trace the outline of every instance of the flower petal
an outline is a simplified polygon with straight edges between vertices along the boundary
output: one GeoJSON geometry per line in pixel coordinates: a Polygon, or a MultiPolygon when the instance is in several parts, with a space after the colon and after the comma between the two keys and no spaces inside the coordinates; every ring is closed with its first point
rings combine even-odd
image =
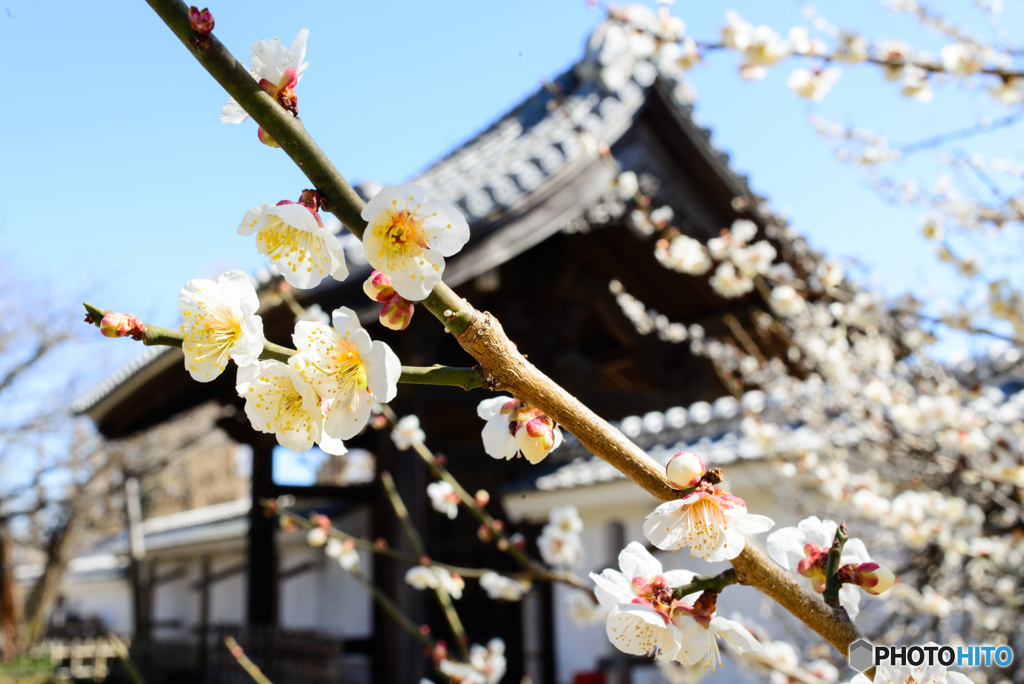
{"type": "Polygon", "coordinates": [[[770,557],[777,563],[788,570],[794,571],[799,563],[805,556],[803,549],[806,539],[806,534],[801,530],[794,527],[787,527],[776,530],[767,537],[767,547],[770,557]]]}
{"type": "Polygon", "coordinates": [[[221,123],[241,123],[250,118],[248,114],[234,98],[230,98],[223,107],[220,116],[221,123]]]}
{"type": "Polygon", "coordinates": [[[368,373],[368,388],[375,399],[382,403],[391,402],[397,393],[397,385],[401,372],[401,362],[389,346],[381,341],[373,341],[371,350],[366,359],[369,366],[368,373]]]}
{"type": "Polygon", "coordinates": [[[663,569],[662,565],[640,542],[632,541],[619,553],[618,560],[621,571],[629,580],[636,577],[648,578],[662,573],[663,569]]]}

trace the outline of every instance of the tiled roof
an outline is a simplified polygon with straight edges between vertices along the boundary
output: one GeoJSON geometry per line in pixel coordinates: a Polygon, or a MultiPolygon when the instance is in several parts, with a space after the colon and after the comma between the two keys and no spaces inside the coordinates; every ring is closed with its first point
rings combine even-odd
{"type": "MultiPolygon", "coordinates": [[[[712,403],[700,401],[688,407],[673,407],[663,412],[650,412],[640,416],[629,416],[613,424],[655,460],[664,465],[672,455],[683,449],[699,453],[711,467],[726,465],[736,461],[761,458],[764,453],[756,443],[741,436],[740,423],[745,413],[755,414],[763,410],[766,399],[761,391],[751,391],[738,400],[730,396],[722,397],[712,403]]],[[[551,472],[515,483],[511,489],[559,490],[622,479],[624,475],[602,459],[587,452],[575,438],[569,436],[563,446],[552,454],[562,460],[551,472]]]]}

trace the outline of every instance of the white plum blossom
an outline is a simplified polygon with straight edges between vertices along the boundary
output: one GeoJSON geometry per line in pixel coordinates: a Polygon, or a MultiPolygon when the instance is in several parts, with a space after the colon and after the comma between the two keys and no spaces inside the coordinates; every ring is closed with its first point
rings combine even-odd
{"type": "Polygon", "coordinates": [[[682,643],[676,659],[690,666],[702,665],[715,671],[722,663],[718,639],[725,641],[730,651],[738,655],[761,650],[761,645],[750,631],[737,622],[714,614],[707,623],[699,616],[692,618],[681,616],[676,618],[676,623],[680,625],[682,633],[682,643]]]}
{"type": "Polygon", "coordinates": [[[349,538],[343,541],[333,537],[326,541],[326,545],[324,551],[325,555],[336,560],[342,568],[348,571],[358,570],[360,565],[359,556],[354,544],[349,538]]]}
{"type": "Polygon", "coordinates": [[[746,64],[756,66],[772,66],[789,54],[790,48],[787,42],[781,39],[773,29],[765,25],[759,25],[750,34],[748,46],[743,51],[746,64]]]}
{"type": "Polygon", "coordinates": [[[625,171],[618,176],[615,182],[616,191],[620,198],[624,200],[632,199],[639,190],[639,181],[636,173],[632,171],[625,171]]]}
{"type": "Polygon", "coordinates": [[[578,626],[583,627],[605,620],[611,607],[595,602],[590,593],[581,591],[570,591],[565,598],[569,618],[578,626]]]}
{"type": "Polygon", "coordinates": [[[822,101],[839,77],[840,72],[837,68],[829,68],[809,70],[802,68],[794,69],[787,80],[787,86],[799,97],[817,102],[822,101]]]}
{"type": "Polygon", "coordinates": [[[351,309],[343,306],[332,313],[333,328],[320,323],[304,322],[296,323],[293,341],[299,352],[288,361],[329,405],[326,411],[324,431],[333,438],[348,439],[359,433],[368,422],[374,401],[385,403],[393,399],[397,391],[397,381],[401,371],[401,364],[390,348],[381,341],[372,341],[351,309]]]}
{"type": "Polygon", "coordinates": [[[888,63],[884,69],[885,79],[892,81],[899,81],[903,76],[903,67],[912,57],[912,53],[908,45],[902,41],[894,40],[882,41],[877,47],[876,57],[888,63]]]}
{"type": "Polygon", "coordinates": [[[794,54],[814,56],[819,56],[824,54],[826,49],[825,44],[819,39],[812,36],[807,28],[803,27],[794,27],[789,30],[788,39],[791,50],[794,54]]]}
{"type": "Polygon", "coordinates": [[[675,658],[682,644],[682,632],[672,619],[673,598],[671,588],[691,583],[695,574],[684,570],[663,571],[662,565],[640,543],[633,541],[618,556],[620,570],[606,569],[599,574],[590,573],[590,577],[595,583],[595,594],[600,604],[612,609],[606,620],[606,633],[613,645],[623,652],[636,655],[652,655],[659,660],[671,660],[675,658]]]}
{"type": "Polygon", "coordinates": [[[581,561],[582,543],[578,534],[566,531],[559,527],[548,524],[543,529],[537,540],[537,545],[542,558],[547,565],[558,567],[573,567],[581,561]]]}
{"type": "Polygon", "coordinates": [[[701,57],[699,47],[694,39],[685,36],[680,42],[667,43],[659,50],[657,60],[659,71],[666,73],[672,73],[673,69],[678,69],[682,71],[688,71],[699,62],[701,57]]]}
{"type": "Polygon", "coordinates": [[[691,275],[703,275],[711,268],[712,262],[706,250],[700,242],[690,237],[680,234],[669,242],[666,247],[659,245],[655,251],[655,256],[662,265],[679,272],[691,275]]]}
{"type": "Polygon", "coordinates": [[[392,285],[399,295],[410,301],[421,301],[441,280],[445,263],[444,258],[456,254],[469,239],[469,226],[460,212],[451,204],[439,201],[423,202],[423,187],[409,183],[384,188],[367,203],[361,213],[362,218],[368,222],[363,238],[364,251],[368,262],[377,270],[391,277],[392,285]]]}
{"type": "Polygon", "coordinates": [[[415,444],[422,444],[425,439],[425,434],[421,428],[419,420],[416,415],[409,415],[400,419],[394,427],[391,433],[391,437],[397,448],[402,451],[407,450],[415,444]]]}
{"type": "Polygon", "coordinates": [[[646,518],[643,527],[646,538],[658,548],[665,550],[678,550],[688,546],[693,554],[711,562],[716,562],[735,558],[744,548],[747,535],[768,531],[775,523],[766,516],[748,513],[743,500],[704,482],[699,485],[695,491],[680,499],[661,504],[646,518]]]}
{"type": "Polygon", "coordinates": [[[518,601],[530,588],[530,584],[487,570],[479,579],[480,586],[485,590],[490,599],[503,601],[518,601]]]}
{"type": "Polygon", "coordinates": [[[806,301],[798,294],[794,288],[788,285],[781,285],[774,288],[771,293],[770,304],[773,310],[782,317],[790,317],[806,312],[806,301]]]}
{"type": "Polygon", "coordinates": [[[900,94],[924,103],[930,102],[933,96],[928,79],[928,72],[922,68],[915,65],[906,65],[903,70],[900,94]]]}
{"type": "Polygon", "coordinates": [[[453,486],[447,481],[440,480],[427,485],[426,490],[432,506],[434,510],[445,515],[450,519],[455,519],[458,512],[459,498],[455,492],[453,486]]]}
{"type": "Polygon", "coordinates": [[[478,405],[477,413],[480,418],[486,421],[482,434],[485,452],[493,458],[509,460],[521,453],[530,463],[535,464],[542,460],[563,442],[561,431],[547,415],[526,403],[504,396],[500,396],[485,400],[478,405]]]}
{"type": "Polygon", "coordinates": [[[714,290],[723,297],[731,299],[741,297],[754,289],[754,281],[749,277],[738,272],[732,263],[725,262],[719,265],[709,282],[714,290]]]}
{"type": "Polygon", "coordinates": [[[767,241],[761,240],[747,247],[734,249],[731,254],[731,259],[742,275],[748,278],[767,274],[777,253],[775,248],[767,241]]]}
{"type": "MultiPolygon", "coordinates": [[[[453,684],[499,684],[507,669],[507,662],[504,655],[505,651],[505,644],[499,637],[489,641],[486,647],[476,644],[472,645],[469,651],[468,662],[461,662],[444,657],[437,664],[437,669],[453,684]]],[[[428,680],[421,680],[421,684],[430,684],[428,680]]]]}
{"type": "MultiPolygon", "coordinates": [[[[769,555],[780,565],[811,579],[813,589],[819,593],[823,591],[826,583],[825,564],[827,553],[833,542],[838,525],[833,521],[820,519],[813,515],[800,522],[797,527],[782,528],[770,534],[767,540],[769,555]]],[[[891,572],[872,562],[863,541],[856,538],[848,538],[844,545],[840,561],[841,566],[854,566],[873,565],[872,578],[863,585],[871,593],[880,593],[889,587],[894,579],[891,572]]],[[[859,613],[860,595],[856,583],[844,582],[839,591],[839,601],[853,619],[859,613]]]]}
{"type": "Polygon", "coordinates": [[[741,245],[751,242],[756,235],[758,229],[756,224],[752,221],[748,219],[737,219],[731,225],[729,231],[731,237],[741,245]]]}
{"type": "Polygon", "coordinates": [[[454,599],[461,599],[464,582],[458,575],[454,575],[442,567],[435,565],[426,566],[419,565],[411,568],[405,574],[405,582],[418,590],[433,589],[442,589],[454,599]]]}
{"type": "Polygon", "coordinates": [[[734,50],[745,51],[750,44],[753,30],[753,26],[747,22],[738,14],[732,10],[726,10],[726,24],[721,30],[721,41],[726,47],[734,50]]]}
{"type": "Polygon", "coordinates": [[[273,359],[238,368],[236,391],[245,401],[245,412],[255,430],[275,435],[279,444],[285,448],[298,452],[306,451],[316,444],[327,453],[337,455],[344,454],[347,450],[341,439],[333,438],[324,432],[324,417],[320,400],[313,388],[303,380],[301,374],[288,364],[273,359]]]}
{"type": "Polygon", "coordinates": [[[867,40],[862,35],[843,31],[839,37],[839,44],[833,56],[838,61],[846,63],[859,63],[865,61],[868,57],[869,53],[867,40]]]}
{"type": "Polygon", "coordinates": [[[258,252],[266,256],[273,263],[290,286],[306,289],[315,287],[327,276],[340,281],[348,276],[344,250],[338,238],[325,228],[319,215],[315,210],[300,203],[284,201],[275,205],[267,203],[256,206],[246,213],[238,228],[238,234],[247,236],[256,233],[258,252]]]}
{"type": "Polygon", "coordinates": [[[981,70],[984,65],[981,52],[976,46],[961,42],[943,46],[940,52],[943,68],[958,76],[964,77],[972,75],[981,70]]]}
{"type": "MultiPolygon", "coordinates": [[[[263,88],[276,97],[281,88],[294,88],[308,66],[308,62],[304,62],[309,29],[302,29],[287,49],[279,39],[263,39],[251,45],[250,71],[263,88]]],[[[250,117],[232,97],[224,106],[221,113],[221,122],[226,123],[241,123],[250,117]]]]}
{"type": "Polygon", "coordinates": [[[841,284],[845,277],[845,272],[842,266],[836,262],[827,260],[820,264],[818,268],[818,275],[821,279],[823,285],[827,288],[834,288],[841,284]]]}
{"type": "Polygon", "coordinates": [[[549,514],[549,524],[560,529],[564,532],[574,534],[578,534],[582,532],[583,528],[583,523],[575,506],[570,505],[566,505],[552,508],[549,514]]]}
{"type": "Polygon", "coordinates": [[[996,85],[989,87],[988,92],[1004,105],[1014,105],[1024,100],[1024,78],[1018,77],[1007,77],[1000,79],[996,85]]]}
{"type": "Polygon", "coordinates": [[[229,357],[240,367],[255,363],[263,349],[264,343],[262,319],[256,313],[259,307],[259,300],[249,276],[237,269],[224,273],[215,281],[204,279],[191,279],[179,293],[179,307],[183,320],[181,330],[184,336],[182,344],[186,368],[195,381],[208,382],[219,376],[225,370],[229,357]]]}

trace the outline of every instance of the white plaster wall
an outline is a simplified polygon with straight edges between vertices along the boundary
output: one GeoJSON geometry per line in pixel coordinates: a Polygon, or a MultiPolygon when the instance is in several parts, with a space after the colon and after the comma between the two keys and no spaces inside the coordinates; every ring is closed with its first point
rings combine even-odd
{"type": "Polygon", "coordinates": [[[198,623],[199,613],[199,593],[191,586],[199,577],[197,559],[176,559],[172,561],[156,561],[157,576],[171,572],[183,566],[186,573],[178,579],[158,584],[153,591],[152,598],[153,619],[158,622],[173,620],[180,620],[180,627],[158,627],[152,631],[157,638],[179,637],[184,633],[190,632],[190,627],[198,623]]]}
{"type": "MultiPolygon", "coordinates": [[[[373,601],[368,591],[353,578],[351,574],[331,559],[327,559],[323,570],[318,576],[320,587],[318,593],[321,599],[317,604],[316,624],[323,632],[351,638],[369,637],[372,633],[372,617],[373,601]]],[[[367,575],[372,576],[372,561],[369,554],[360,552],[361,571],[367,575]]]]}
{"type": "Polygon", "coordinates": [[[65,580],[62,585],[62,591],[67,601],[68,609],[82,616],[96,615],[100,617],[106,627],[117,634],[131,634],[133,628],[130,589],[126,580],[121,577],[96,581],[85,581],[65,580]]]}
{"type": "Polygon", "coordinates": [[[306,546],[281,550],[279,558],[279,567],[283,571],[311,560],[317,564],[315,569],[282,580],[279,591],[279,618],[281,626],[292,629],[316,629],[317,603],[323,599],[318,594],[320,582],[318,576],[322,571],[324,556],[322,549],[314,549],[306,546]]]}
{"type": "MultiPolygon", "coordinates": [[[[372,630],[372,599],[366,589],[335,561],[325,555],[322,548],[314,549],[305,544],[305,534],[298,533],[279,537],[280,568],[287,569],[312,560],[314,569],[284,580],[281,587],[280,621],[283,626],[293,629],[314,629],[324,633],[347,637],[370,637],[372,630]]],[[[369,538],[369,513],[364,509],[333,520],[334,527],[363,538],[369,538]]],[[[366,574],[372,574],[370,554],[360,553],[361,571],[366,574]]]]}
{"type": "MultiPolygon", "coordinates": [[[[239,624],[244,622],[246,617],[247,582],[245,569],[217,582],[211,586],[209,599],[210,603],[210,611],[209,620],[211,624],[239,624]]],[[[244,560],[244,556],[240,553],[215,557],[211,559],[211,573],[215,574],[244,560]]]]}

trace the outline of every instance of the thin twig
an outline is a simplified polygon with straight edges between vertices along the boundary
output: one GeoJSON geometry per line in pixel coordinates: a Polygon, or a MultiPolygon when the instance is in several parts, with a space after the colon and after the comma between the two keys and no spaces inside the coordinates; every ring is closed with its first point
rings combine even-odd
{"type": "Polygon", "coordinates": [[[264,675],[260,669],[246,654],[238,642],[232,636],[227,636],[224,640],[225,645],[236,661],[257,684],[272,684],[271,680],[264,675]]]}
{"type": "MultiPolygon", "coordinates": [[[[407,509],[396,488],[389,472],[385,471],[380,473],[381,482],[384,487],[390,503],[417,555],[422,558],[427,558],[424,544],[411,520],[407,509]]],[[[462,657],[468,659],[468,637],[455,609],[449,591],[439,582],[433,592],[457,641],[462,657]]]]}

